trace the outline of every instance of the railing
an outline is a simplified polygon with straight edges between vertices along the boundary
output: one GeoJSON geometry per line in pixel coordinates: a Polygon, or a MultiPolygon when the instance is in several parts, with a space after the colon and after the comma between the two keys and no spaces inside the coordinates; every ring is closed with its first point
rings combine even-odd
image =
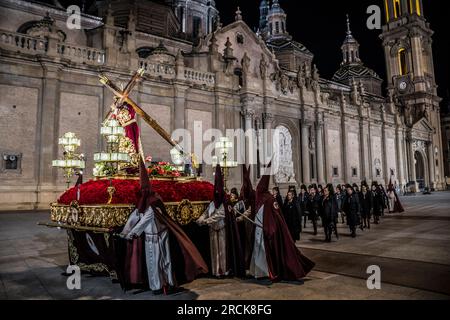
{"type": "Polygon", "coordinates": [[[0,46],[13,50],[26,53],[36,54],[45,53],[48,47],[48,40],[44,38],[40,38],[28,36],[24,34],[17,33],[5,31],[0,31],[0,46]]]}
{"type": "Polygon", "coordinates": [[[57,53],[71,60],[82,63],[95,64],[100,64],[100,65],[105,63],[105,54],[104,50],[89,47],[77,46],[64,43],[57,43],[57,53]]]}
{"type": "Polygon", "coordinates": [[[213,73],[205,72],[203,72],[188,68],[185,68],[184,74],[184,78],[189,81],[209,85],[214,85],[215,81],[215,77],[213,73]]]}
{"type": "Polygon", "coordinates": [[[175,76],[175,70],[174,66],[165,64],[155,63],[148,61],[144,60],[140,60],[139,63],[140,68],[143,68],[148,75],[161,76],[165,77],[174,78],[175,76]]]}
{"type": "MultiPolygon", "coordinates": [[[[49,51],[49,39],[47,38],[34,37],[19,33],[11,32],[3,30],[0,30],[0,47],[17,52],[33,54],[47,54],[52,55],[49,51]]],[[[100,65],[105,63],[105,52],[99,49],[58,42],[56,45],[57,49],[56,54],[76,62],[90,64],[100,65]]]]}
{"type": "MultiPolygon", "coordinates": [[[[176,72],[175,66],[161,63],[157,63],[145,60],[140,60],[139,63],[140,68],[143,68],[148,75],[153,76],[159,76],[171,79],[175,78],[176,72]]],[[[215,81],[215,76],[213,73],[197,71],[197,70],[189,68],[184,68],[184,72],[181,77],[188,82],[191,82],[199,84],[204,84],[210,86],[214,85],[215,81]]]]}

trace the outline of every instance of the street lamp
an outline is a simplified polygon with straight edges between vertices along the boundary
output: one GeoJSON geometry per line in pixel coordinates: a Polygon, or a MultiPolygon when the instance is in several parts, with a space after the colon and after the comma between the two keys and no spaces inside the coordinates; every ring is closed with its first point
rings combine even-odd
{"type": "Polygon", "coordinates": [[[236,168],[238,165],[237,161],[229,160],[229,150],[233,148],[233,144],[228,137],[221,137],[217,143],[216,141],[215,147],[217,152],[220,156],[220,159],[216,156],[212,156],[212,166],[215,167],[219,164],[221,168],[224,179],[224,185],[225,189],[227,188],[226,183],[228,178],[229,170],[232,168],[236,168]]]}
{"type": "Polygon", "coordinates": [[[67,186],[67,190],[70,186],[71,178],[75,173],[82,171],[85,167],[84,155],[75,153],[77,149],[81,144],[81,140],[76,137],[75,133],[67,132],[62,137],[58,139],[58,144],[64,149],[63,155],[64,159],[60,160],[52,160],[52,166],[54,167],[63,169],[66,180],[67,186]]]}

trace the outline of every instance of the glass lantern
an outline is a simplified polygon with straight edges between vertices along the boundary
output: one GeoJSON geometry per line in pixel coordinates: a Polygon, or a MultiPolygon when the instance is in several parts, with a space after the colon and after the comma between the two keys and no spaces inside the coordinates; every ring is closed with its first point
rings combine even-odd
{"type": "Polygon", "coordinates": [[[63,155],[64,159],[58,160],[53,160],[52,165],[53,167],[62,169],[64,171],[64,175],[66,179],[67,187],[68,188],[70,187],[71,177],[75,174],[82,174],[82,170],[85,169],[85,162],[83,154],[77,154],[76,151],[81,145],[81,140],[76,137],[75,133],[67,132],[62,137],[58,139],[58,143],[62,148],[64,150],[63,155]]]}

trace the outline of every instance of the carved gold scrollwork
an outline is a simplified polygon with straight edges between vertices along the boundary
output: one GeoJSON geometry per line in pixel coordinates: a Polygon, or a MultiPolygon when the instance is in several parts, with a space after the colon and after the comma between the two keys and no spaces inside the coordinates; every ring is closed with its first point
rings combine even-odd
{"type": "MultiPolygon", "coordinates": [[[[51,221],[65,223],[71,225],[110,228],[120,227],[125,225],[129,216],[133,211],[135,207],[132,205],[113,205],[91,206],[77,206],[77,222],[75,223],[71,217],[72,215],[73,207],[67,205],[55,204],[51,204],[51,221]]],[[[192,202],[188,200],[166,203],[167,212],[172,219],[181,225],[186,225],[198,219],[208,206],[209,201],[204,201],[192,202]]]]}

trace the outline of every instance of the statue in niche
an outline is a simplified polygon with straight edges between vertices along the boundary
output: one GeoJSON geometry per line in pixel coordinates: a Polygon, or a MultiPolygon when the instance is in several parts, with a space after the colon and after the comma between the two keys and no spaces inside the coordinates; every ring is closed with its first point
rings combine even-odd
{"type": "Polygon", "coordinates": [[[278,141],[275,141],[276,151],[277,149],[275,162],[278,169],[275,175],[275,179],[277,183],[295,183],[295,177],[293,160],[292,151],[292,137],[289,131],[285,126],[279,126],[275,129],[279,131],[278,137],[278,141]]]}

